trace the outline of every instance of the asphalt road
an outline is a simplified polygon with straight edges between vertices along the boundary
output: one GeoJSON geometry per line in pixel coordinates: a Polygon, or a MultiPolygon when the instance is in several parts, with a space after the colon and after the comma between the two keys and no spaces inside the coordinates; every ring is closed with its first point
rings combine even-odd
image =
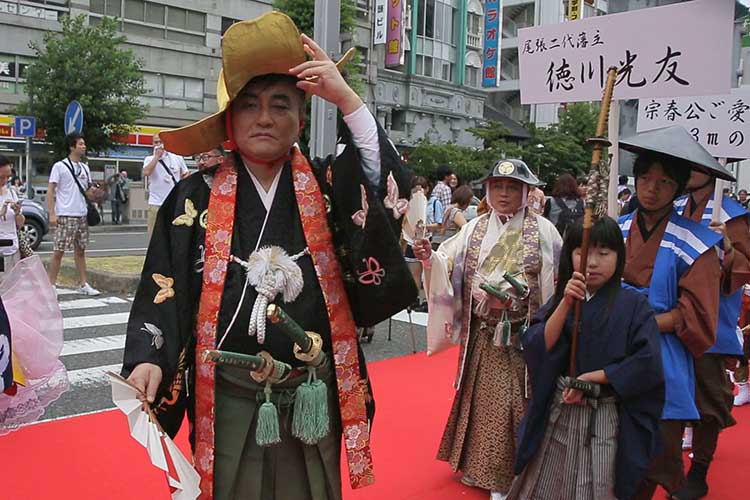
{"type": "MultiPolygon", "coordinates": [[[[113,228],[113,232],[91,232],[87,255],[93,257],[131,255],[145,255],[148,244],[146,231],[138,232],[118,231],[113,228]]],[[[43,257],[51,254],[53,247],[53,240],[54,228],[50,233],[46,235],[37,251],[43,257]]]]}
{"type": "MultiPolygon", "coordinates": [[[[67,369],[70,382],[70,390],[48,408],[40,420],[55,419],[113,408],[110,388],[106,376],[107,371],[120,372],[127,320],[131,305],[131,297],[106,295],[95,297],[85,297],[69,291],[62,291],[58,298],[62,311],[64,326],[64,347],[60,358],[67,369]]],[[[409,354],[413,352],[411,330],[406,313],[402,312],[395,316],[391,323],[391,341],[388,340],[389,321],[376,326],[372,342],[361,342],[368,362],[409,354]]],[[[426,348],[426,337],[425,333],[426,313],[413,313],[413,330],[416,349],[423,352],[426,348]]],[[[145,235],[127,235],[131,237],[144,239],[145,235]]]]}

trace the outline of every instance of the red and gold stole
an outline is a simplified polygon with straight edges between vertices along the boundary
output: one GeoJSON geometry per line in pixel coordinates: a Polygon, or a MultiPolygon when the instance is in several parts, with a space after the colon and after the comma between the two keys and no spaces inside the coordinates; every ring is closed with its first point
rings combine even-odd
{"type": "MultiPolygon", "coordinates": [[[[366,414],[365,403],[367,392],[366,382],[360,378],[356,333],[356,329],[345,290],[326,215],[326,205],[309,163],[302,153],[295,149],[292,161],[292,172],[296,197],[303,230],[325,301],[330,322],[340,410],[351,485],[354,489],[374,483],[370,445],[369,424],[366,414]]],[[[195,425],[196,445],[194,461],[201,478],[202,500],[213,498],[215,381],[215,364],[203,361],[202,353],[207,349],[215,349],[217,324],[231,248],[237,186],[237,175],[233,161],[228,161],[221,166],[215,175],[210,197],[205,240],[205,262],[203,274],[203,284],[196,327],[196,354],[195,425]]]]}

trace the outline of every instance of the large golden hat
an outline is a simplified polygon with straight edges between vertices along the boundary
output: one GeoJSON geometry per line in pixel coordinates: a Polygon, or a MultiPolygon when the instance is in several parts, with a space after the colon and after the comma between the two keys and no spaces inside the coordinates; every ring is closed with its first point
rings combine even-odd
{"type": "MultiPolygon", "coordinates": [[[[217,87],[217,100],[219,111],[193,124],[177,129],[160,132],[160,137],[168,151],[185,156],[208,151],[225,142],[228,138],[225,126],[225,110],[249,81],[256,77],[268,74],[289,74],[289,70],[307,60],[298,28],[288,16],[280,12],[272,11],[254,19],[235,23],[226,31],[222,41],[222,67],[217,87]]],[[[336,65],[340,68],[347,62],[351,55],[351,49],[336,65]]]]}

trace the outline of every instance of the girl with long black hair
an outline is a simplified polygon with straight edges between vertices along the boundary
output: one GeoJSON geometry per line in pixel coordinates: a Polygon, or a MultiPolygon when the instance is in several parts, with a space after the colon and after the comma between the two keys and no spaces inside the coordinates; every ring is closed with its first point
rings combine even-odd
{"type": "Polygon", "coordinates": [[[559,278],[554,296],[537,314],[523,337],[524,357],[531,376],[533,398],[521,428],[516,463],[517,478],[507,499],[579,500],[630,499],[657,449],[660,419],[664,398],[664,385],[657,324],[647,298],[633,291],[620,288],[625,262],[625,248],[622,233],[615,220],[605,217],[598,220],[592,228],[586,276],[579,272],[583,228],[580,221],[568,227],[560,257],[559,278]],[[567,378],[575,301],[583,301],[576,359],[576,381],[567,378]],[[580,381],[587,383],[586,392],[575,388],[580,381]]]}

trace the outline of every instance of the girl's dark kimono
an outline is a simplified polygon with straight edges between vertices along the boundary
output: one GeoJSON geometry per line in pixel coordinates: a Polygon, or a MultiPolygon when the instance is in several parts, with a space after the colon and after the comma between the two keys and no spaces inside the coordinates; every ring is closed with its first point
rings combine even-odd
{"type": "MultiPolygon", "coordinates": [[[[632,498],[636,489],[659,445],[659,426],[664,398],[664,385],[660,353],[659,332],[653,312],[645,296],[620,288],[616,280],[611,280],[583,305],[581,326],[576,360],[578,374],[603,369],[609,381],[609,387],[616,397],[617,417],[614,496],[620,499],[632,498]]],[[[558,377],[567,375],[573,318],[571,313],[566,320],[564,329],[558,341],[550,350],[546,351],[544,334],[546,320],[558,302],[553,298],[540,310],[523,338],[524,356],[531,376],[533,399],[521,428],[515,470],[519,475],[536,455],[543,441],[558,377]]],[[[563,464],[563,474],[576,474],[571,468],[573,464],[563,464]]]]}

